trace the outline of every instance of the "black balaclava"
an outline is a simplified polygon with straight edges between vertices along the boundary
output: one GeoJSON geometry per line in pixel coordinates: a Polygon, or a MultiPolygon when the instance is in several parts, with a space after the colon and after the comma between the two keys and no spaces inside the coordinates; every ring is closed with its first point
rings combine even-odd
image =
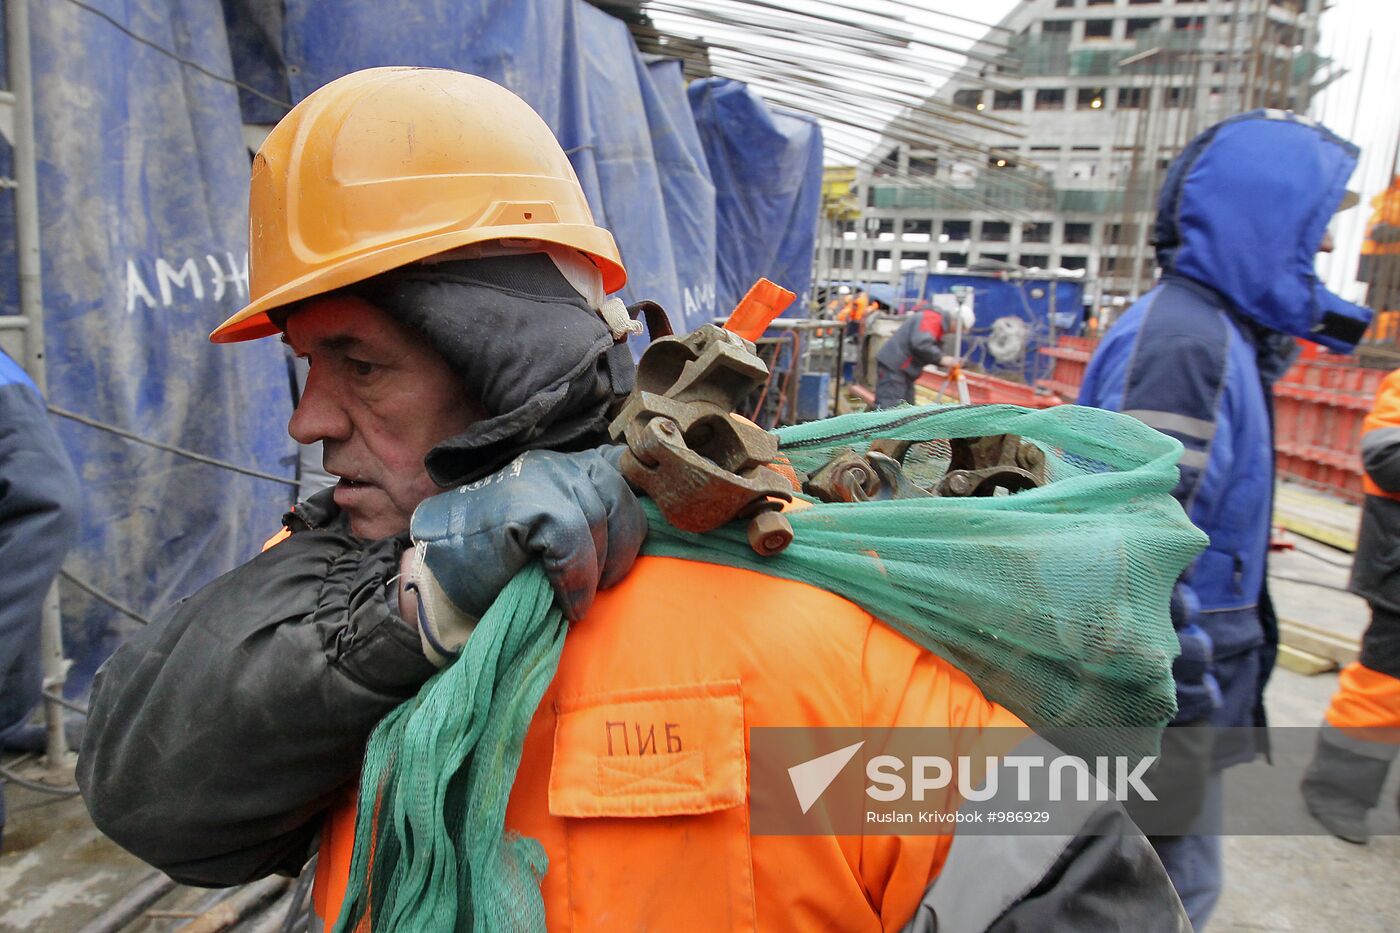
{"type": "Polygon", "coordinates": [[[405,266],[345,289],[422,334],[459,375],[469,395],[484,407],[489,417],[434,447],[424,460],[429,474],[440,486],[449,487],[486,476],[529,449],[580,450],[606,443],[610,409],[632,389],[636,366],[625,342],[617,344],[598,313],[591,309],[547,255],[538,253],[405,266]]]}

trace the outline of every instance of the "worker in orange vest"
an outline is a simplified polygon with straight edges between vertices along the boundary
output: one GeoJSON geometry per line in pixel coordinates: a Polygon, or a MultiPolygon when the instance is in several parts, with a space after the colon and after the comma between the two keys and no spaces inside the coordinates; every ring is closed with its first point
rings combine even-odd
{"type": "Polygon", "coordinates": [[[78,775],[96,825],[138,856],[185,883],[227,886],[277,872],[296,873],[316,851],[315,921],[327,930],[340,914],[352,868],[355,784],[373,724],[457,655],[495,594],[527,561],[541,559],[572,627],[554,678],[532,718],[506,814],[506,829],[540,841],[548,863],[539,884],[549,930],[781,930],[1184,929],[1184,915],[1158,859],[1116,802],[1085,801],[1065,833],[1041,836],[870,830],[854,835],[766,835],[750,832],[752,728],[942,726],[979,736],[1021,723],[955,668],[844,599],[809,585],[719,565],[637,555],[643,520],[609,453],[598,449],[606,412],[630,386],[629,314],[606,295],[626,280],[612,236],[595,225],[560,144],[524,102],[483,78],[435,69],[382,68],[351,74],[320,89],[294,108],[270,134],[253,162],[249,305],[213,332],[216,343],[280,334],[312,367],[289,432],[300,441],[321,440],[336,487],[296,506],[273,546],[165,613],[116,651],[96,681],[78,775]]]}
{"type": "Polygon", "coordinates": [[[866,290],[861,290],[853,296],[849,297],[834,318],[839,322],[849,324],[860,324],[870,310],[871,300],[866,290]]]}
{"type": "Polygon", "coordinates": [[[1349,588],[1369,602],[1373,617],[1362,639],[1360,658],[1341,671],[1339,688],[1328,706],[1314,757],[1302,782],[1302,793],[1310,813],[1337,838],[1362,845],[1368,841],[1367,812],[1377,805],[1386,777],[1400,747],[1400,370],[1395,370],[1382,381],[1373,407],[1362,426],[1361,451],[1366,495],[1349,588]]]}

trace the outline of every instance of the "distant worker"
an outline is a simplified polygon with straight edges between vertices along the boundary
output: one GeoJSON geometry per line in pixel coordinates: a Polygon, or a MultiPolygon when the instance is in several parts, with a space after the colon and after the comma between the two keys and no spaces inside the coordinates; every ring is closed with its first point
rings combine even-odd
{"type": "MultiPolygon", "coordinates": [[[[877,353],[877,378],[875,390],[875,407],[879,409],[892,408],[902,404],[914,402],[914,387],[925,366],[937,365],[945,361],[942,345],[944,323],[942,313],[929,309],[910,313],[877,353]]],[[[949,364],[957,362],[950,357],[946,359],[949,364]]]]}
{"type": "MultiPolygon", "coordinates": [[[[986,728],[1019,723],[956,668],[846,600],[813,586],[731,566],[638,554],[646,519],[604,444],[609,413],[633,384],[627,309],[603,298],[627,279],[611,234],[595,225],[572,167],[546,125],[521,99],[487,80],[440,69],[379,68],[347,75],[310,94],[272,130],[253,162],[249,305],[215,330],[218,343],[281,335],[313,365],[288,430],[301,442],[320,440],[338,485],[295,507],[277,544],[166,611],[126,642],[98,673],[78,776],[97,827],[177,880],[216,887],[298,870],[319,850],[313,893],[317,922],[330,929],[351,886],[357,815],[354,792],[374,725],[460,652],[498,590],[528,562],[541,558],[572,625],[553,679],[534,710],[504,819],[507,830],[540,841],[539,894],[547,930],[911,929],[1181,929],[1186,919],[1156,856],[1117,804],[1093,802],[1071,835],[1027,836],[968,833],[772,837],[750,833],[748,735],[756,725],[986,728]],[[349,145],[357,157],[353,179],[314,169],[349,145]]],[[[455,884],[455,868],[438,863],[422,868],[455,884]]],[[[468,928],[472,917],[445,916],[442,928],[468,928]]],[[[515,929],[524,918],[491,916],[515,929]]]]}
{"type": "MultiPolygon", "coordinates": [[[[1366,328],[1371,311],[1344,301],[1319,284],[1313,255],[1331,248],[1326,226],[1344,202],[1346,182],[1357,162],[1358,148],[1313,122],[1283,111],[1258,110],[1222,121],[1197,136],[1170,166],[1159,198],[1154,240],[1162,279],[1107,331],[1086,372],[1078,403],[1125,412],[1183,442],[1176,496],[1211,544],[1179,581],[1173,614],[1183,654],[1176,661],[1179,711],[1176,725],[1264,726],[1263,690],[1275,660],[1278,628],[1267,587],[1266,569],[1273,493],[1272,387],[1298,353],[1294,337],[1308,338],[1339,352],[1350,352],[1366,328]]],[[[1260,751],[1246,738],[1204,751],[1198,833],[1153,839],[1197,930],[1204,927],[1222,887],[1219,798],[1221,768],[1252,759],[1260,751]]]]}
{"type": "Polygon", "coordinates": [[[850,300],[851,290],[849,286],[842,285],[838,287],[834,295],[828,290],[830,297],[823,309],[821,316],[826,319],[834,320],[850,300]]]}
{"type": "MultiPolygon", "coordinates": [[[[16,361],[0,351],[0,745],[16,740],[42,699],[42,660],[40,652],[40,632],[43,603],[76,533],[80,496],[76,474],[50,420],[38,388],[16,361]]],[[[4,796],[0,788],[0,838],[5,824],[4,796]]]]}
{"type": "Polygon", "coordinates": [[[1360,658],[1341,671],[1339,689],[1328,706],[1315,755],[1302,784],[1303,797],[1312,815],[1338,838],[1361,845],[1369,841],[1366,813],[1376,805],[1400,744],[1400,369],[1390,373],[1382,383],[1373,408],[1364,423],[1361,444],[1365,502],[1349,588],[1369,602],[1373,618],[1362,638],[1360,658]]]}
{"type": "Polygon", "coordinates": [[[857,293],[848,297],[836,316],[836,321],[848,324],[859,324],[870,310],[871,300],[867,292],[862,290],[857,293]]]}

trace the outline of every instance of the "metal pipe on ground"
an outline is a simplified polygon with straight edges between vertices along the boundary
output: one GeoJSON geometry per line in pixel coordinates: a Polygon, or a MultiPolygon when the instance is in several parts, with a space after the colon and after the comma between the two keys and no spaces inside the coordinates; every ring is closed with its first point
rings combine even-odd
{"type": "Polygon", "coordinates": [[[262,904],[279,896],[291,885],[291,879],[280,877],[264,879],[242,887],[233,894],[187,924],[178,928],[182,933],[217,933],[230,928],[251,913],[262,904]]]}
{"type": "Polygon", "coordinates": [[[177,887],[177,883],[159,871],[154,871],[114,904],[80,928],[79,933],[117,933],[140,918],[143,912],[177,887]]]}

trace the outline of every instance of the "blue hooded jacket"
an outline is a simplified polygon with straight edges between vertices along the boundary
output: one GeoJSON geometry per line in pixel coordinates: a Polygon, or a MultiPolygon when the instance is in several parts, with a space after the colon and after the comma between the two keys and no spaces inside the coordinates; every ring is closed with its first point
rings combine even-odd
{"type": "MultiPolygon", "coordinates": [[[[39,641],[42,602],[76,533],[79,491],[76,476],[34,383],[16,362],[0,350],[0,741],[21,727],[41,698],[42,664],[39,641]]],[[[3,824],[3,804],[0,800],[0,824],[3,824]]]]}
{"type": "Polygon", "coordinates": [[[1314,259],[1359,155],[1357,148],[1316,123],[1284,111],[1258,110],[1221,121],[1195,138],[1172,164],[1160,195],[1154,234],[1162,276],[1156,287],[1132,306],[1104,337],[1086,372],[1078,403],[1128,413],[1184,443],[1176,496],[1193,522],[1210,536],[1210,544],[1181,578],[1171,607],[1183,651],[1176,663],[1180,723],[1207,720],[1219,726],[1264,725],[1262,693],[1276,653],[1277,627],[1268,593],[1266,569],[1273,494],[1272,383],[1288,368],[1297,349],[1292,337],[1305,337],[1335,350],[1350,351],[1366,328],[1372,313],[1325,290],[1315,274],[1314,259]]]}

